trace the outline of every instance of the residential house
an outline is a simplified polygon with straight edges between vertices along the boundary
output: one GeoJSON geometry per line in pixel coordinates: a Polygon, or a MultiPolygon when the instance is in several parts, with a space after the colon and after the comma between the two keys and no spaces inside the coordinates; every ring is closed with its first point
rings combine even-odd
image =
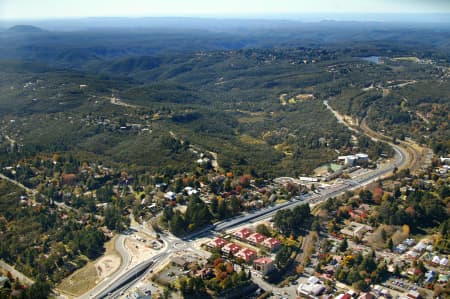
{"type": "Polygon", "coordinates": [[[360,299],[374,299],[376,298],[375,295],[374,295],[370,293],[363,293],[357,298],[360,299]]]}
{"type": "Polygon", "coordinates": [[[221,249],[223,253],[228,254],[234,255],[239,251],[243,248],[242,247],[234,243],[229,243],[225,245],[221,249]]]}
{"type": "Polygon", "coordinates": [[[411,251],[413,250],[409,251],[406,254],[406,256],[413,259],[417,259],[420,255],[417,251],[411,251]]]}
{"type": "Polygon", "coordinates": [[[432,266],[437,266],[439,264],[440,260],[439,256],[436,255],[435,257],[434,255],[431,261],[431,263],[434,265],[432,266]]]}
{"type": "Polygon", "coordinates": [[[253,261],[253,267],[257,272],[258,270],[261,274],[265,275],[274,269],[274,263],[272,259],[267,257],[262,257],[264,258],[259,258],[253,261]]]}
{"type": "Polygon", "coordinates": [[[221,238],[215,238],[206,244],[206,246],[213,249],[214,248],[221,248],[227,244],[228,242],[225,240],[221,238]]]}
{"type": "Polygon", "coordinates": [[[436,276],[436,272],[435,272],[431,270],[430,270],[425,273],[425,283],[428,284],[433,282],[436,276]]]}
{"type": "Polygon", "coordinates": [[[415,244],[415,240],[411,238],[407,238],[403,243],[407,246],[409,247],[414,245],[415,244]]]}
{"type": "Polygon", "coordinates": [[[407,297],[413,299],[420,299],[421,297],[421,296],[418,291],[412,290],[411,290],[407,293],[407,297]]]}
{"type": "Polygon", "coordinates": [[[255,245],[259,244],[265,240],[266,238],[265,236],[259,233],[252,233],[247,239],[247,241],[251,244],[255,245]]]}
{"type": "Polygon", "coordinates": [[[241,240],[245,240],[254,232],[247,228],[244,228],[240,230],[233,233],[233,235],[236,239],[241,240]]]}
{"type": "Polygon", "coordinates": [[[413,250],[420,253],[421,252],[422,252],[426,249],[427,245],[425,243],[421,242],[418,243],[418,244],[413,247],[413,250]]]}
{"type": "Polygon", "coordinates": [[[191,271],[190,274],[192,276],[196,277],[200,277],[203,279],[210,279],[214,277],[215,277],[214,270],[213,268],[209,267],[201,269],[197,270],[197,269],[191,271]]]}
{"type": "Polygon", "coordinates": [[[184,191],[190,196],[194,194],[197,194],[198,192],[199,191],[189,186],[188,186],[184,188],[184,191]]]}
{"type": "Polygon", "coordinates": [[[236,258],[240,258],[246,262],[247,263],[251,262],[256,256],[256,252],[253,250],[247,248],[243,248],[245,249],[242,249],[234,255],[236,258]]]}
{"type": "Polygon", "coordinates": [[[171,191],[168,192],[164,194],[164,198],[167,200],[175,200],[176,196],[176,193],[175,193],[171,191]]]}
{"type": "Polygon", "coordinates": [[[395,251],[400,254],[402,254],[407,251],[408,247],[407,249],[407,246],[403,244],[400,244],[396,246],[395,251]]]}
{"type": "Polygon", "coordinates": [[[144,293],[142,290],[136,289],[130,293],[129,298],[134,299],[149,299],[151,298],[149,294],[144,293]]]}
{"type": "Polygon", "coordinates": [[[178,266],[182,267],[186,267],[189,263],[184,259],[180,257],[173,257],[171,260],[172,263],[178,266]]]}
{"type": "Polygon", "coordinates": [[[355,210],[351,210],[349,213],[350,216],[353,220],[360,221],[367,219],[367,214],[366,212],[362,210],[357,209],[355,210]]]}
{"type": "Polygon", "coordinates": [[[389,291],[385,288],[379,285],[375,285],[372,290],[378,297],[379,298],[390,298],[392,297],[389,291]]]}
{"type": "Polygon", "coordinates": [[[440,275],[439,273],[438,282],[444,284],[448,283],[449,279],[450,274],[449,276],[448,274],[446,275],[442,273],[440,275]]]}
{"type": "Polygon", "coordinates": [[[267,248],[271,251],[273,252],[277,250],[281,247],[281,242],[278,240],[274,238],[266,238],[262,243],[263,246],[267,248]]]}

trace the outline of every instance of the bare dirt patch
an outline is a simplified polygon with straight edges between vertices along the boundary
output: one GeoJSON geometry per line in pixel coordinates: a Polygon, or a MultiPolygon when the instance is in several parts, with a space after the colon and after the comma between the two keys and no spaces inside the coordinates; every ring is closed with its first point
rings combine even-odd
{"type": "Polygon", "coordinates": [[[279,97],[279,98],[281,105],[294,104],[299,103],[303,101],[315,99],[314,95],[312,94],[299,94],[288,98],[288,94],[281,94],[279,97]]]}
{"type": "Polygon", "coordinates": [[[242,134],[239,138],[241,142],[248,144],[256,145],[260,145],[265,144],[265,141],[260,139],[258,139],[246,134],[242,134]]]}
{"type": "Polygon", "coordinates": [[[147,244],[147,242],[140,241],[132,238],[126,238],[124,243],[125,247],[130,255],[131,257],[130,267],[131,266],[138,264],[146,260],[151,258],[155,253],[155,250],[152,249],[150,244],[147,244]]]}
{"type": "Polygon", "coordinates": [[[93,288],[96,284],[109,275],[110,275],[120,267],[121,259],[114,246],[117,236],[105,243],[105,254],[95,261],[87,263],[84,267],[78,270],[68,277],[63,280],[56,288],[69,297],[74,298],[80,296],[93,288]]]}
{"type": "Polygon", "coordinates": [[[70,298],[75,298],[85,293],[96,285],[96,281],[98,277],[97,272],[95,266],[93,262],[89,262],[89,263],[62,281],[57,287],[57,289],[70,298]]]}
{"type": "Polygon", "coordinates": [[[96,271],[97,269],[97,274],[100,280],[112,274],[113,273],[120,267],[121,259],[119,256],[113,255],[107,255],[109,256],[102,257],[99,261],[95,263],[96,271]]]}

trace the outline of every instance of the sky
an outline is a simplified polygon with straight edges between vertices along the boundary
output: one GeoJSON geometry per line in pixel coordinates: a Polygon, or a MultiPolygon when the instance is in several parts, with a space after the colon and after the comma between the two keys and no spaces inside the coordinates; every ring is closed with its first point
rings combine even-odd
{"type": "Polygon", "coordinates": [[[0,20],[23,19],[40,19],[118,16],[137,17],[150,16],[231,17],[277,16],[316,13],[432,13],[450,13],[450,0],[224,0],[220,1],[216,0],[0,0],[0,20]]]}

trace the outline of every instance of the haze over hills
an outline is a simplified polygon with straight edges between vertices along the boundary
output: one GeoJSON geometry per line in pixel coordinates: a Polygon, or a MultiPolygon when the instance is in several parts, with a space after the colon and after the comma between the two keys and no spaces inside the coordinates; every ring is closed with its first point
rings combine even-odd
{"type": "Polygon", "coordinates": [[[400,25],[405,24],[416,26],[429,27],[444,26],[448,27],[450,22],[450,13],[441,13],[331,13],[287,14],[244,15],[240,16],[239,14],[220,16],[178,16],[118,17],[60,18],[38,19],[22,19],[24,20],[5,19],[0,21],[0,28],[7,28],[22,23],[29,24],[51,30],[60,30],[65,31],[85,29],[104,28],[138,28],[161,27],[169,27],[186,29],[191,28],[202,29],[207,28],[211,30],[222,30],[247,27],[248,28],[269,28],[287,26],[298,26],[302,24],[313,23],[317,24],[323,22],[347,22],[368,23],[388,23],[400,25]]]}
{"type": "Polygon", "coordinates": [[[248,297],[257,298],[266,289],[265,298],[275,291],[293,298],[308,291],[305,276],[318,276],[315,288],[336,297],[350,290],[375,293],[374,283],[403,293],[419,290],[424,298],[450,293],[450,284],[441,283],[436,273],[448,270],[428,260],[450,255],[448,169],[450,146],[450,14],[342,15],[338,18],[310,15],[299,21],[297,16],[278,18],[198,18],[176,17],[126,18],[122,17],[36,20],[3,20],[0,41],[0,259],[37,282],[25,288],[18,279],[6,273],[0,295],[24,298],[47,298],[52,290],[78,298],[120,297],[127,288],[137,290],[144,285],[152,294],[174,292],[187,298],[248,297]],[[420,261],[406,257],[395,248],[414,238],[428,244],[420,261]],[[256,261],[273,263],[271,272],[254,274],[256,261]],[[251,238],[237,236],[234,231],[240,224],[250,227],[251,238]],[[340,282],[338,290],[319,281],[324,275],[340,282]],[[224,254],[216,242],[244,248],[224,254]],[[134,287],[128,285],[147,271],[153,274],[134,287]],[[428,268],[435,272],[432,282],[426,282],[424,274],[428,268]],[[179,260],[192,254],[188,263],[179,260]],[[396,266],[389,270],[387,260],[396,266]],[[408,278],[407,272],[419,273],[408,278]]]}
{"type": "Polygon", "coordinates": [[[43,32],[44,30],[38,27],[30,25],[15,25],[15,26],[8,28],[8,31],[19,33],[28,33],[43,32]]]}
{"type": "Polygon", "coordinates": [[[415,23],[325,21],[314,23],[305,23],[287,20],[259,20],[172,18],[149,18],[135,19],[113,18],[93,18],[80,20],[35,22],[40,27],[14,26],[0,33],[0,59],[16,59],[30,61],[44,61],[50,65],[83,69],[89,66],[91,62],[105,61],[132,56],[152,56],[160,54],[218,50],[229,50],[259,48],[331,47],[346,48],[350,42],[354,50],[360,48],[368,55],[372,52],[385,49],[388,44],[392,49],[398,44],[403,51],[425,50],[431,46],[436,55],[446,56],[446,50],[450,48],[450,26],[446,24],[435,25],[415,23]]]}

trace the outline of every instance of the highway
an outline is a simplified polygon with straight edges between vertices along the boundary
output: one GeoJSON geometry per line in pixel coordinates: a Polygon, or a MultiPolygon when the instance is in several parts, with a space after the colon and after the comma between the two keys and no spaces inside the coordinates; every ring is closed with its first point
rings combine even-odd
{"type": "Polygon", "coordinates": [[[126,290],[128,286],[132,285],[134,283],[147,273],[153,264],[154,265],[165,253],[160,253],[149,260],[141,263],[135,266],[132,270],[125,273],[117,280],[110,284],[106,289],[99,293],[94,297],[98,298],[110,298],[115,297],[119,295],[126,290]]]}
{"type": "Polygon", "coordinates": [[[313,195],[303,195],[279,205],[269,207],[256,212],[250,213],[214,224],[181,239],[169,235],[162,237],[166,244],[165,248],[159,254],[131,269],[122,273],[121,277],[115,280],[111,279],[108,286],[102,292],[96,293],[98,298],[108,297],[113,298],[117,297],[117,290],[124,291],[130,284],[130,280],[135,281],[144,276],[158,261],[162,260],[172,253],[180,248],[188,248],[190,243],[198,238],[223,232],[225,230],[231,229],[240,225],[270,218],[279,210],[283,209],[292,208],[299,205],[306,204],[313,206],[320,204],[329,198],[339,196],[347,191],[356,189],[362,187],[386,176],[391,174],[396,167],[398,168],[407,162],[407,156],[403,149],[394,145],[395,154],[393,163],[377,169],[362,174],[350,180],[343,180],[324,189],[313,195]]]}
{"type": "Polygon", "coordinates": [[[109,290],[113,286],[115,281],[122,280],[123,275],[127,274],[127,268],[130,262],[130,256],[124,246],[125,235],[119,235],[115,242],[115,247],[118,252],[121,256],[122,261],[120,266],[118,270],[111,275],[112,276],[107,277],[93,288],[78,298],[82,299],[95,298],[99,297],[99,294],[103,294],[104,290],[109,290]]]}
{"type": "MultiPolygon", "coordinates": [[[[163,235],[161,238],[165,244],[164,248],[155,256],[130,269],[125,266],[130,262],[125,259],[120,269],[113,275],[109,279],[102,282],[89,292],[81,297],[83,299],[92,297],[101,298],[115,298],[136,282],[152,269],[159,261],[163,260],[172,253],[182,248],[189,248],[192,241],[201,237],[214,235],[246,223],[250,223],[270,218],[279,210],[283,209],[292,208],[299,205],[308,204],[312,207],[321,203],[330,198],[338,196],[348,191],[360,188],[380,179],[384,178],[392,174],[394,170],[405,166],[408,162],[408,153],[406,149],[392,143],[388,142],[393,148],[395,153],[392,163],[381,165],[376,169],[365,172],[352,178],[338,181],[312,195],[308,194],[296,197],[284,203],[266,208],[253,213],[249,213],[213,224],[206,227],[181,239],[171,235],[163,235]]],[[[324,100],[324,103],[340,121],[354,131],[356,129],[349,126],[324,100]]],[[[117,245],[122,246],[119,251],[124,258],[128,255],[123,247],[123,241],[117,245]]],[[[143,225],[134,229],[150,234],[143,225]]],[[[380,140],[373,136],[369,136],[376,141],[380,140]]]]}
{"type": "MultiPolygon", "coordinates": [[[[395,169],[400,167],[407,162],[407,155],[403,149],[396,145],[392,144],[395,152],[393,163],[384,167],[362,174],[350,180],[343,180],[326,188],[311,196],[301,196],[296,200],[292,200],[276,206],[271,207],[234,219],[232,219],[218,223],[209,228],[217,232],[232,228],[243,223],[254,221],[257,221],[269,218],[275,214],[279,210],[288,208],[292,208],[298,205],[307,203],[314,206],[324,201],[329,198],[338,196],[346,191],[357,189],[369,184],[391,174],[395,169]]],[[[203,231],[196,234],[197,235],[203,235],[203,231]]]]}

